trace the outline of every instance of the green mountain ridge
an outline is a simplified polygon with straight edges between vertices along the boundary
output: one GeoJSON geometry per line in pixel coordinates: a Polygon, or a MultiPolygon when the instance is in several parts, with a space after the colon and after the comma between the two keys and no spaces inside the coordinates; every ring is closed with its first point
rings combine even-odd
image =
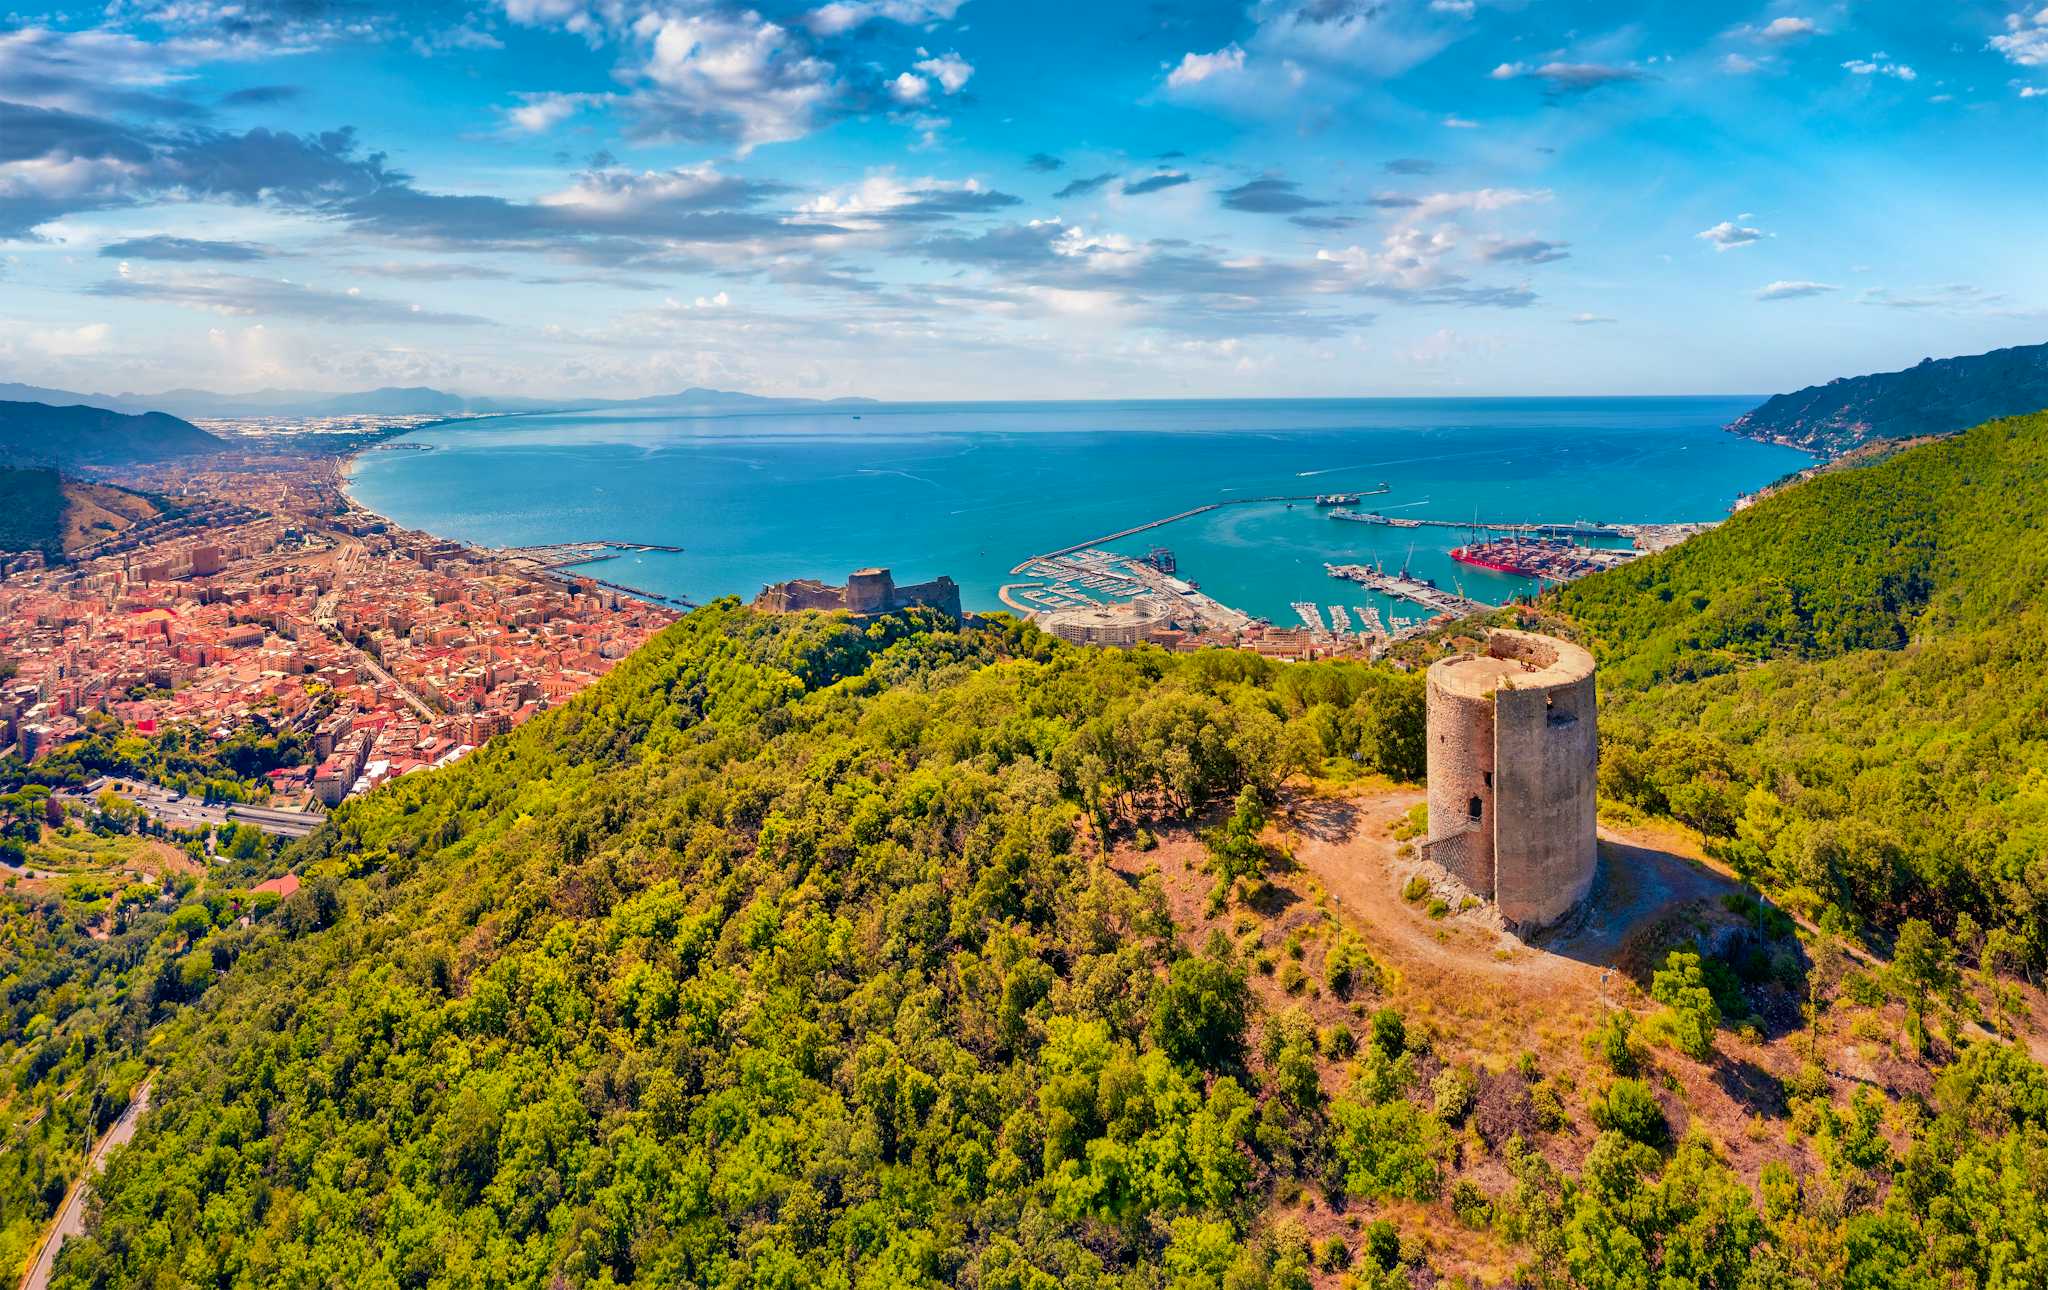
{"type": "Polygon", "coordinates": [[[1609,797],[1683,818],[1726,846],[1731,856],[1823,907],[1888,926],[1916,913],[1949,930],[1960,916],[2017,938],[2030,962],[2048,953],[2048,664],[2039,645],[2048,623],[2048,414],[1996,421],[1862,468],[1826,473],[1740,513],[1703,538],[1555,593],[1548,601],[1599,656],[1609,705],[1603,727],[1603,788],[1609,797]]]}
{"type": "Polygon", "coordinates": [[[1911,369],[1836,380],[1772,398],[1726,427],[1735,433],[1835,457],[1868,443],[1958,432],[1991,419],[2048,409],[2048,344],[2006,348],[1979,355],[1923,360],[1911,369]]]}
{"type": "Polygon", "coordinates": [[[129,415],[89,406],[56,406],[32,402],[0,402],[0,461],[18,464],[69,466],[112,466],[165,461],[222,451],[226,442],[179,418],[158,412],[129,415]]]}

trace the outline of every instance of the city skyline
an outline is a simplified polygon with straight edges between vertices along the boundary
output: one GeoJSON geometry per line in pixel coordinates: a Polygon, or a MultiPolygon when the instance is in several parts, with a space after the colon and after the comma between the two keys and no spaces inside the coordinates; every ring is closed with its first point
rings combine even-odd
{"type": "Polygon", "coordinates": [[[772,394],[933,398],[1764,392],[2044,338],[2048,269],[2033,251],[2048,112],[2048,7],[2005,3],[1674,6],[1345,0],[1158,6],[1001,5],[987,0],[857,0],[752,6],[563,0],[407,7],[283,0],[272,4],[114,3],[0,23],[0,378],[91,391],[427,384],[477,395],[641,396],[696,385],[772,394]]]}

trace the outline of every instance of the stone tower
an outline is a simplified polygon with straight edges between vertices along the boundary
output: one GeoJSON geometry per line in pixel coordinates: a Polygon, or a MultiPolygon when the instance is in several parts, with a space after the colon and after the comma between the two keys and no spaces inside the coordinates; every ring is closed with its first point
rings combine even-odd
{"type": "Polygon", "coordinates": [[[1597,718],[1593,657],[1583,648],[1560,640],[1519,631],[1493,630],[1482,653],[1460,653],[1435,662],[1427,673],[1428,840],[1423,854],[1454,874],[1474,892],[1493,901],[1508,925],[1526,932],[1556,922],[1587,895],[1592,882],[1597,854],[1596,819],[1597,718]]]}

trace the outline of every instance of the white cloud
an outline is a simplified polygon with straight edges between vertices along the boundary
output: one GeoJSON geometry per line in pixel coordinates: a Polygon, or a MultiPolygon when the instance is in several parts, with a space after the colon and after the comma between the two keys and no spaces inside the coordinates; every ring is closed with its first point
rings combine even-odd
{"type": "Polygon", "coordinates": [[[2048,66],[2048,5],[2030,16],[2022,11],[2009,14],[2005,20],[2006,32],[1991,39],[1989,45],[2015,64],[2023,66],[2048,66]]]}
{"type": "Polygon", "coordinates": [[[1475,0],[1430,0],[1429,8],[1435,12],[1452,14],[1463,17],[1471,17],[1476,9],[1475,0]]]}
{"type": "Polygon", "coordinates": [[[663,206],[685,207],[715,203],[730,196],[736,182],[719,173],[710,162],[666,171],[597,170],[582,174],[571,187],[539,197],[539,205],[574,209],[595,215],[626,216],[663,206]]]}
{"type": "Polygon", "coordinates": [[[1737,53],[1729,52],[1720,61],[1721,70],[1733,75],[1744,75],[1754,72],[1762,66],[1764,61],[1737,53]]]}
{"type": "Polygon", "coordinates": [[[611,102],[612,95],[586,93],[539,92],[519,94],[521,105],[504,110],[504,116],[511,126],[528,133],[544,133],[585,108],[611,102]]]}
{"type": "MultiPolygon", "coordinates": [[[[1757,242],[1771,235],[1755,227],[1741,224],[1736,221],[1725,220],[1696,234],[1697,238],[1712,243],[1718,253],[1757,242]]],[[[1750,217],[1745,215],[1738,218],[1745,219],[1750,217]]]]}
{"type": "Polygon", "coordinates": [[[1169,89],[1182,89],[1201,83],[1221,74],[1243,71],[1246,53],[1235,43],[1209,54],[1186,53],[1179,65],[1169,73],[1166,83],[1169,89]]]}
{"type": "Polygon", "coordinates": [[[947,95],[958,93],[967,83],[974,73],[975,68],[957,53],[950,52],[941,56],[927,58],[913,65],[916,70],[936,80],[947,95]]]}
{"type": "Polygon", "coordinates": [[[1366,284],[1409,290],[1422,290],[1451,284],[1459,280],[1443,261],[1457,247],[1457,240],[1447,227],[1426,231],[1412,226],[1390,231],[1377,252],[1355,245],[1336,251],[1318,250],[1317,260],[1338,265],[1366,284]]]}
{"type": "Polygon", "coordinates": [[[908,25],[922,25],[951,19],[965,0],[835,0],[812,11],[804,20],[806,27],[820,36],[839,35],[877,18],[908,25]]]}
{"type": "Polygon", "coordinates": [[[1426,195],[1408,210],[1405,223],[1463,213],[1488,213],[1520,205],[1550,201],[1553,195],[1550,190],[1543,189],[1489,188],[1452,192],[1439,192],[1426,195]]]}
{"type": "Polygon", "coordinates": [[[919,76],[911,72],[904,72],[890,82],[888,88],[891,98],[900,104],[911,105],[923,102],[929,95],[929,83],[919,76]]]}
{"type": "Polygon", "coordinates": [[[753,13],[730,15],[712,13],[686,16],[646,16],[634,25],[636,33],[650,41],[649,59],[641,71],[656,88],[655,100],[645,104],[655,128],[691,136],[729,130],[744,153],[761,144],[796,139],[809,132],[817,114],[837,92],[832,65],[805,51],[788,30],[753,13]]]}
{"type": "Polygon", "coordinates": [[[1819,28],[1812,20],[1804,17],[1786,16],[1777,18],[1758,30],[1757,34],[1760,39],[1776,42],[1790,41],[1819,34],[1819,28]]]}
{"type": "Polygon", "coordinates": [[[1760,301],[1776,301],[1811,297],[1833,292],[1839,289],[1833,285],[1813,281],[1791,280],[1779,280],[1770,283],[1755,293],[1755,298],[1760,301]]]}
{"type": "Polygon", "coordinates": [[[1907,82],[1917,80],[1917,72],[1911,66],[1891,61],[1888,54],[1880,51],[1871,55],[1869,59],[1853,59],[1843,62],[1840,66],[1855,76],[1888,76],[1907,82]]]}
{"type": "Polygon", "coordinates": [[[1586,312],[1581,312],[1571,316],[1568,321],[1574,325],[1596,325],[1613,323],[1617,321],[1614,317],[1586,312]]]}
{"type": "Polygon", "coordinates": [[[1456,115],[1448,115],[1442,119],[1442,125],[1448,128],[1461,129],[1479,129],[1479,122],[1456,115]]]}
{"type": "Polygon", "coordinates": [[[74,357],[97,353],[103,350],[112,334],[112,326],[104,321],[71,328],[54,328],[31,331],[25,338],[29,346],[52,357],[74,357]]]}

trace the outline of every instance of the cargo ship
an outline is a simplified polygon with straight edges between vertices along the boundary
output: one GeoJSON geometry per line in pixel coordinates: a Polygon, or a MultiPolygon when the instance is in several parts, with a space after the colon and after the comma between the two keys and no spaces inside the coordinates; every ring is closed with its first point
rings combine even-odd
{"type": "Polygon", "coordinates": [[[1449,554],[1454,561],[1510,575],[1557,582],[1566,581],[1625,562],[1634,553],[1617,550],[1580,546],[1564,540],[1551,538],[1513,537],[1474,543],[1452,549],[1449,554]]]}
{"type": "Polygon", "coordinates": [[[1329,518],[1399,528],[1420,528],[1425,526],[1421,520],[1390,517],[1378,512],[1361,513],[1347,509],[1337,509],[1329,512],[1329,518]]]}
{"type": "MultiPolygon", "coordinates": [[[[1335,493],[1316,495],[1313,500],[1315,505],[1322,507],[1343,507],[1357,505],[1366,493],[1354,492],[1335,493]]],[[[1381,495],[1391,491],[1390,484],[1385,481],[1380,481],[1375,488],[1369,491],[1371,495],[1381,495]]]]}

